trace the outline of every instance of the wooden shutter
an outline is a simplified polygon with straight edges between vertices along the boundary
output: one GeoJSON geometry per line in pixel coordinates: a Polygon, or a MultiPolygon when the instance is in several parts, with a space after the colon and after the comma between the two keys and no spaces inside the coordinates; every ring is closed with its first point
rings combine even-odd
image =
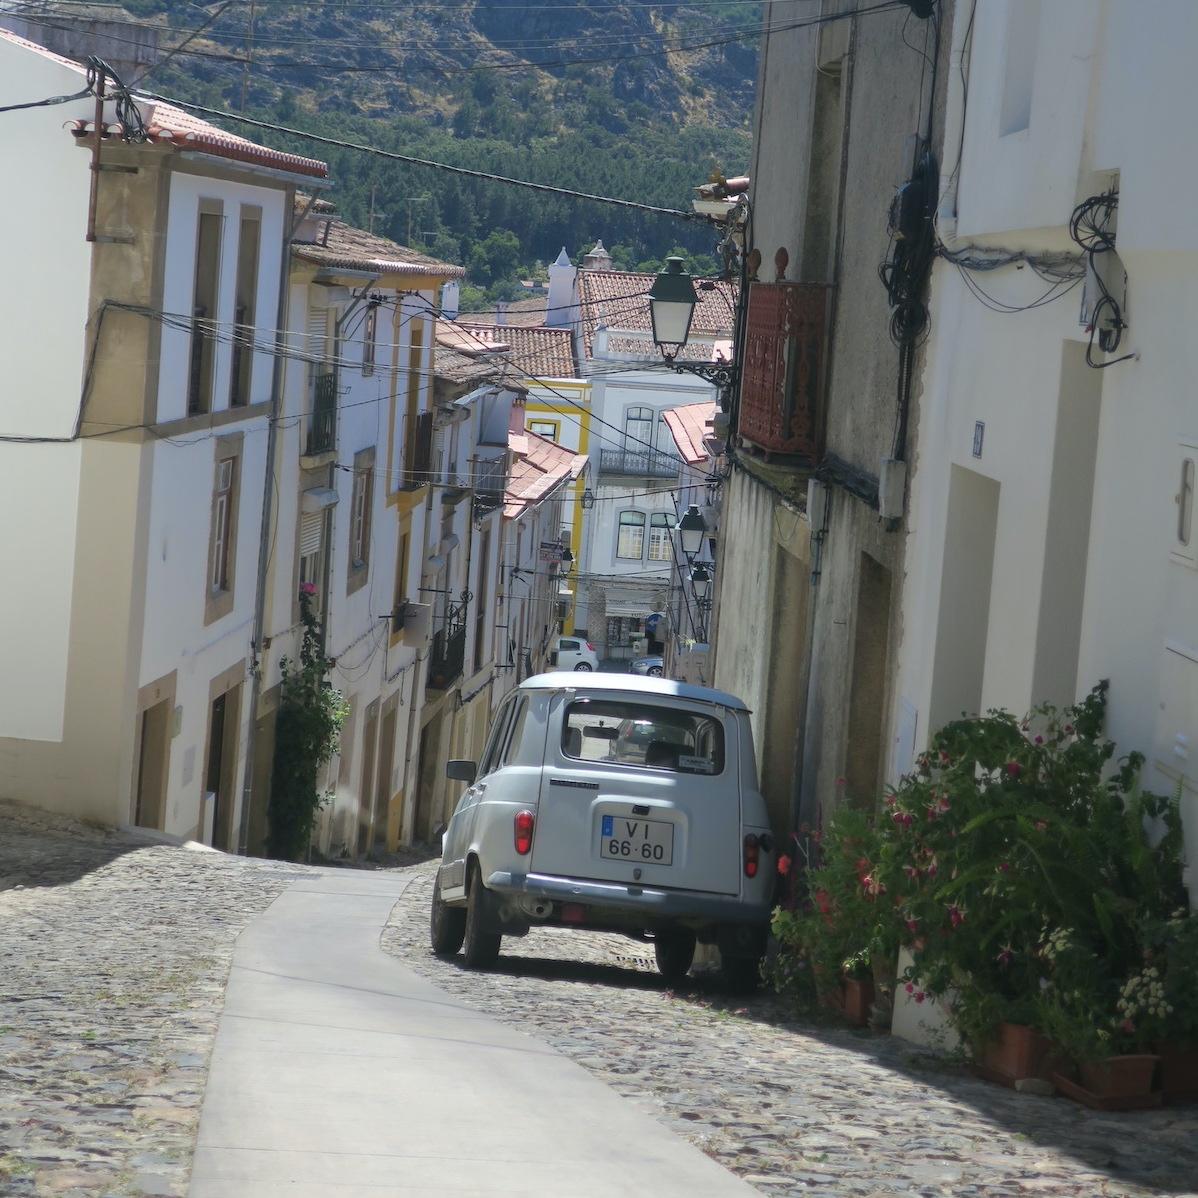
{"type": "Polygon", "coordinates": [[[324,515],[323,511],[314,513],[304,513],[301,522],[299,553],[301,557],[308,556],[320,552],[322,546],[324,515]]]}

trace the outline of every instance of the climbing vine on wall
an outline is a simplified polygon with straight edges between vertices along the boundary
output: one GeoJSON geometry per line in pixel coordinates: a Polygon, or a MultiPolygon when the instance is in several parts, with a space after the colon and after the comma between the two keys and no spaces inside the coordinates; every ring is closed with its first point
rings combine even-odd
{"type": "Polygon", "coordinates": [[[313,605],[315,588],[308,584],[300,590],[300,605],[303,634],[298,662],[285,658],[281,661],[282,679],[268,816],[267,852],[272,857],[295,861],[306,855],[318,813],[332,793],[318,789],[318,774],[338,750],[341,730],[350,709],[344,697],[327,679],[330,664],[324,653],[322,629],[313,605]]]}

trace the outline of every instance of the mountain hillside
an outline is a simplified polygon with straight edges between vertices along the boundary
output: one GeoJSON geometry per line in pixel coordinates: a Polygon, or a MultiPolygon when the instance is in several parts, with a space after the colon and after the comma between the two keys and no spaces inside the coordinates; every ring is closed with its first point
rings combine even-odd
{"type": "MultiPolygon", "coordinates": [[[[237,0],[200,6],[187,0],[124,0],[124,7],[105,6],[106,19],[128,22],[131,37],[152,26],[166,55],[141,84],[148,89],[295,127],[471,168],[674,208],[688,208],[692,188],[718,166],[732,174],[746,167],[761,5],[753,0],[700,0],[655,4],[593,0],[237,0]]],[[[517,293],[516,279],[534,274],[565,245],[576,258],[601,237],[622,267],[651,266],[675,248],[697,256],[696,266],[713,269],[711,230],[699,224],[551,197],[244,129],[253,137],[330,160],[336,185],[332,197],[348,220],[369,225],[373,201],[375,231],[468,266],[477,289],[468,298],[491,301],[517,293]]],[[[40,18],[49,23],[80,11],[73,0],[50,0],[40,18]]]]}

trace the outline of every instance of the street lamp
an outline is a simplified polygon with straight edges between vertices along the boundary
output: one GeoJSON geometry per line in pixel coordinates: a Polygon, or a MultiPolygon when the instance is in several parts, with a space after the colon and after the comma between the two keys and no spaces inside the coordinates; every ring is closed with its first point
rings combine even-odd
{"type": "Polygon", "coordinates": [[[673,363],[676,356],[686,344],[697,300],[692,277],[685,271],[682,257],[667,257],[664,272],[658,274],[649,292],[649,299],[654,341],[668,362],[673,363]]]}
{"type": "Polygon", "coordinates": [[[702,562],[693,567],[691,574],[691,584],[696,599],[701,609],[705,606],[712,580],[711,573],[702,562]]]}
{"type": "Polygon", "coordinates": [[[691,504],[676,526],[682,552],[689,564],[701,550],[704,537],[707,531],[706,523],[697,505],[691,504]]]}
{"type": "Polygon", "coordinates": [[[588,487],[583,493],[581,497],[581,506],[583,510],[589,510],[593,509],[595,502],[595,496],[588,487]]]}
{"type": "MultiPolygon", "coordinates": [[[[726,391],[734,385],[739,371],[734,362],[678,360],[678,356],[686,346],[698,298],[693,279],[684,269],[681,257],[668,257],[662,272],[657,275],[649,293],[649,301],[654,342],[667,363],[677,372],[694,374],[726,391]]],[[[716,285],[706,281],[700,285],[710,291],[716,285]]]]}

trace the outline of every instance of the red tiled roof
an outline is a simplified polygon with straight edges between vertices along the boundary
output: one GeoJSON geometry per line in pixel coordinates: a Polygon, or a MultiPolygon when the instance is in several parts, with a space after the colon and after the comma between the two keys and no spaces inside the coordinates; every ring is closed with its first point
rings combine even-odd
{"type": "Polygon", "coordinates": [[[702,402],[681,406],[664,411],[663,417],[684,461],[691,465],[700,465],[711,456],[704,442],[711,431],[711,422],[718,407],[714,402],[702,402]]]}
{"type": "MultiPolygon", "coordinates": [[[[142,97],[135,97],[148,133],[148,143],[181,150],[196,150],[216,156],[266,166],[303,176],[327,178],[329,169],[324,162],[268,148],[221,129],[171,104],[142,97]]],[[[0,39],[70,69],[81,76],[86,74],[84,67],[35,43],[0,28],[0,39]]],[[[94,133],[94,123],[86,118],[68,121],[67,127],[77,139],[94,133]]],[[[120,124],[102,124],[101,139],[122,136],[120,124]]]]}
{"type": "Polygon", "coordinates": [[[439,261],[429,256],[400,245],[384,237],[355,228],[336,218],[323,220],[318,212],[316,218],[322,227],[321,242],[293,242],[293,254],[297,257],[329,268],[378,273],[397,273],[434,278],[459,279],[465,276],[464,268],[439,261]]]}
{"type": "Polygon", "coordinates": [[[507,519],[516,519],[529,507],[538,502],[565,481],[577,479],[586,467],[588,459],[586,454],[577,454],[548,439],[526,430],[522,433],[509,433],[511,460],[504,498],[503,516],[507,519]]]}
{"type": "MultiPolygon", "coordinates": [[[[645,356],[657,356],[651,337],[652,327],[648,294],[656,276],[647,274],[581,268],[578,273],[579,300],[581,307],[585,352],[588,358],[592,356],[595,330],[601,325],[625,333],[645,331],[645,356]]],[[[712,291],[698,290],[698,299],[691,327],[693,333],[731,338],[735,298],[731,284],[719,282],[712,291]]],[[[627,338],[628,347],[620,352],[641,352],[641,339],[627,338]]],[[[704,347],[701,358],[710,358],[710,351],[704,347]]],[[[693,357],[696,347],[688,347],[687,357],[693,357]]]]}
{"type": "Polygon", "coordinates": [[[499,325],[475,321],[466,313],[458,318],[458,326],[466,326],[485,342],[490,342],[492,347],[505,346],[516,375],[524,377],[570,379],[579,377],[579,370],[575,361],[572,330],[565,328],[531,327],[516,325],[499,325]]]}

